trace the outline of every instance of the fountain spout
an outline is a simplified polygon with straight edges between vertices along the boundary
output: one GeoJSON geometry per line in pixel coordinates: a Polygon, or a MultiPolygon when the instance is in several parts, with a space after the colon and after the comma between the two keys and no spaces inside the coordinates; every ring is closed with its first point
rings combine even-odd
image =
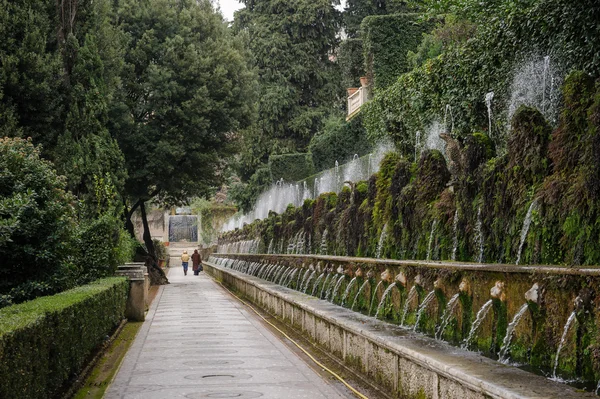
{"type": "Polygon", "coordinates": [[[491,288],[490,293],[491,298],[501,300],[499,301],[505,302],[506,300],[505,287],[505,283],[501,281],[496,281],[495,285],[491,288]]]}

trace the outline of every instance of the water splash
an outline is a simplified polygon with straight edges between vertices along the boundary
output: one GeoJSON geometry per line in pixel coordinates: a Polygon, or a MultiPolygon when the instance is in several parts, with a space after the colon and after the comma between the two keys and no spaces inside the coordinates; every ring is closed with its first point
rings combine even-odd
{"type": "Polygon", "coordinates": [[[473,339],[475,338],[477,330],[491,309],[493,302],[492,298],[484,304],[478,312],[475,320],[471,327],[471,328],[467,337],[464,341],[462,347],[467,350],[469,346],[473,339]]]}
{"type": "Polygon", "coordinates": [[[432,223],[432,226],[429,238],[427,254],[426,260],[431,260],[431,256],[433,240],[434,235],[437,224],[437,219],[434,219],[432,223]]]}
{"type": "Polygon", "coordinates": [[[524,219],[522,228],[521,232],[520,241],[518,252],[515,264],[517,265],[520,263],[523,247],[528,234],[531,223],[533,210],[537,210],[537,200],[533,200],[531,204],[524,219]]]}
{"type": "Polygon", "coordinates": [[[487,109],[488,117],[488,134],[491,138],[492,136],[492,101],[494,97],[494,92],[492,91],[485,94],[485,101],[487,109]]]}
{"type": "Polygon", "coordinates": [[[400,325],[404,325],[405,320],[408,312],[411,301],[414,299],[417,294],[417,289],[415,284],[410,290],[405,301],[405,303],[403,309],[403,313],[401,319],[400,325]]]}
{"type": "Polygon", "coordinates": [[[370,285],[370,282],[368,278],[363,282],[363,283],[356,294],[354,298],[352,303],[351,310],[355,310],[354,309],[357,304],[357,301],[360,295],[364,290],[369,283],[370,285]]]}
{"type": "Polygon", "coordinates": [[[423,301],[420,305],[417,311],[417,314],[415,324],[413,328],[413,331],[417,331],[419,323],[420,320],[425,310],[433,300],[435,296],[435,290],[431,290],[427,295],[423,301]]]}
{"type": "Polygon", "coordinates": [[[377,319],[381,311],[385,305],[385,301],[387,297],[391,291],[396,285],[395,283],[390,283],[384,292],[382,296],[382,298],[378,305],[375,317],[377,319]]]}
{"type": "Polygon", "coordinates": [[[458,209],[456,209],[454,214],[453,225],[453,247],[451,256],[451,260],[454,261],[456,260],[456,254],[458,246],[458,220],[459,222],[458,213],[458,209]]]}
{"type": "Polygon", "coordinates": [[[554,379],[558,378],[557,375],[557,370],[561,351],[566,341],[567,335],[573,323],[576,319],[576,313],[574,310],[569,317],[564,327],[560,342],[556,353],[555,362],[553,370],[553,374],[552,378],[554,379]]]}
{"type": "Polygon", "coordinates": [[[387,237],[387,223],[386,223],[383,228],[379,239],[376,251],[376,258],[381,258],[381,254],[383,247],[384,244],[387,237]]]}
{"type": "Polygon", "coordinates": [[[477,220],[475,228],[475,240],[478,246],[478,253],[477,262],[482,264],[484,253],[484,243],[482,227],[481,207],[479,205],[477,215],[477,220]]]}
{"type": "Polygon", "coordinates": [[[511,341],[512,341],[513,333],[528,308],[528,303],[524,303],[516,314],[511,322],[508,326],[499,354],[499,361],[505,364],[506,360],[506,355],[510,347],[511,341]]]}
{"type": "Polygon", "coordinates": [[[458,300],[461,293],[456,293],[450,300],[447,305],[445,310],[442,316],[440,324],[436,330],[435,335],[436,340],[442,339],[444,331],[446,328],[453,314],[455,309],[458,304],[458,300]]]}
{"type": "Polygon", "coordinates": [[[375,301],[377,298],[377,293],[379,289],[379,287],[383,284],[383,280],[381,280],[377,285],[374,292],[372,293],[372,297],[370,305],[368,314],[369,316],[372,314],[373,308],[375,301]]]}
{"type": "Polygon", "coordinates": [[[536,57],[521,64],[517,69],[510,89],[511,95],[508,110],[508,122],[510,123],[515,112],[521,105],[525,105],[537,108],[543,114],[546,119],[555,125],[558,115],[559,101],[559,94],[558,89],[562,84],[562,78],[557,68],[551,61],[549,55],[542,58],[536,57]]]}
{"type": "Polygon", "coordinates": [[[341,306],[344,306],[348,295],[352,286],[356,283],[357,279],[357,277],[353,277],[347,286],[342,297],[341,304],[341,306]]]}

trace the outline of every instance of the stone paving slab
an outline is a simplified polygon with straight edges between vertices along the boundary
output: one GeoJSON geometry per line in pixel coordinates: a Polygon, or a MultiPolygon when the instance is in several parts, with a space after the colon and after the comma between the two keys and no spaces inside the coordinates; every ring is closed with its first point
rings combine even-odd
{"type": "Polygon", "coordinates": [[[170,284],[161,288],[149,312],[145,321],[112,383],[104,397],[110,399],[218,398],[333,399],[354,397],[347,392],[325,380],[260,323],[257,317],[203,273],[196,277],[191,272],[185,277],[181,268],[171,268],[169,274],[170,284]]]}

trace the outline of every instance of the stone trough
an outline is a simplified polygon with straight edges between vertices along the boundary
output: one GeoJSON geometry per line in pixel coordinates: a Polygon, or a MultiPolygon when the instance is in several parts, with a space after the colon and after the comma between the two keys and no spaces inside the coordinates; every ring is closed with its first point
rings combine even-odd
{"type": "Polygon", "coordinates": [[[595,320],[593,284],[600,272],[597,268],[570,269],[561,267],[492,265],[400,261],[309,255],[214,254],[204,265],[207,272],[292,327],[304,331],[311,340],[353,369],[373,381],[392,396],[413,398],[516,398],[595,397],[595,395],[506,364],[522,358],[545,365],[546,374],[588,371],[595,379],[593,368],[581,353],[583,341],[593,340],[596,333],[590,320],[595,320]],[[577,314],[577,320],[568,329],[565,324],[570,314],[577,314]],[[489,315],[478,320],[487,303],[489,315]],[[559,337],[548,340],[548,329],[559,337]],[[331,275],[330,283],[325,283],[325,274],[331,275]],[[552,368],[558,357],[560,366],[552,368]]]}

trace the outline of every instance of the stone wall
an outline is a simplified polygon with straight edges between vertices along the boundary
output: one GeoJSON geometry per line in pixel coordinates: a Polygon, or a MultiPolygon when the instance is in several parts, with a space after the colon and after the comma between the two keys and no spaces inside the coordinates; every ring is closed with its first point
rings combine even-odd
{"type": "Polygon", "coordinates": [[[319,298],[366,316],[376,317],[391,324],[400,325],[441,341],[497,359],[524,364],[539,371],[570,379],[577,378],[594,387],[600,376],[600,365],[597,358],[599,335],[597,323],[600,319],[598,300],[593,293],[600,289],[600,269],[595,267],[575,268],[543,266],[487,265],[440,262],[405,261],[311,255],[265,255],[215,254],[222,259],[243,260],[259,265],[243,271],[249,274],[319,298]]]}
{"type": "MultiPolygon", "coordinates": [[[[442,341],[432,339],[407,329],[366,316],[325,301],[318,301],[307,295],[218,264],[224,262],[213,257],[204,264],[205,271],[256,305],[269,312],[293,328],[304,332],[308,338],[353,369],[372,381],[391,396],[406,398],[462,398],[579,397],[593,397],[569,387],[500,363],[473,352],[458,349],[442,341]]],[[[296,265],[307,259],[287,259],[296,265]]],[[[258,259],[245,258],[250,261],[245,266],[258,259]]],[[[285,259],[277,258],[280,263],[285,259]]]]}

